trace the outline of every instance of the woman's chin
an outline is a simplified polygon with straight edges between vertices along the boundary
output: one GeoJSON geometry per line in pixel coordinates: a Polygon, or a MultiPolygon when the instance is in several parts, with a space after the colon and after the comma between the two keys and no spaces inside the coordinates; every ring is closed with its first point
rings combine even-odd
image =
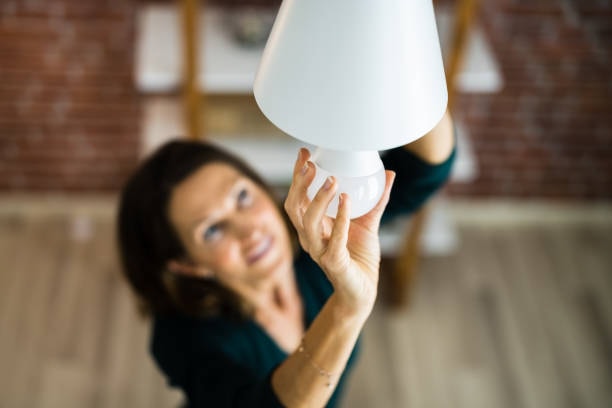
{"type": "Polygon", "coordinates": [[[266,252],[258,256],[255,261],[248,264],[251,279],[258,281],[261,283],[268,280],[272,281],[285,279],[286,275],[292,273],[293,269],[293,255],[291,250],[291,246],[286,243],[287,242],[277,235],[271,241],[271,243],[266,252]]]}
{"type": "Polygon", "coordinates": [[[293,270],[292,261],[291,257],[284,256],[280,253],[270,254],[267,260],[262,259],[261,264],[257,265],[257,270],[256,274],[262,279],[278,279],[282,278],[293,270]]]}

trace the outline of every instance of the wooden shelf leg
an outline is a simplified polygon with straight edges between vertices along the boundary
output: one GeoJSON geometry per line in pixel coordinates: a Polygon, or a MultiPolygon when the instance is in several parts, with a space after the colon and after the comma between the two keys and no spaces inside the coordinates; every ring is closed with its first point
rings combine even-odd
{"type": "MultiPolygon", "coordinates": [[[[389,302],[392,307],[401,307],[407,304],[417,272],[420,253],[421,238],[428,211],[425,205],[413,215],[413,219],[406,236],[405,245],[397,260],[391,273],[391,279],[389,295],[389,302]]],[[[466,48],[468,32],[474,21],[478,0],[458,0],[455,13],[452,43],[449,56],[445,61],[445,67],[449,97],[447,110],[451,111],[454,107],[455,99],[455,82],[466,48]]]]}
{"type": "Polygon", "coordinates": [[[422,233],[427,216],[428,210],[425,204],[412,217],[408,233],[405,238],[405,242],[401,251],[391,270],[391,279],[389,291],[389,305],[393,308],[399,308],[408,304],[417,272],[419,259],[422,233]]]}
{"type": "Polygon", "coordinates": [[[198,56],[199,22],[200,4],[199,0],[182,0],[182,23],[184,41],[183,42],[183,101],[185,121],[189,139],[199,139],[202,135],[202,100],[198,85],[198,56]]]}

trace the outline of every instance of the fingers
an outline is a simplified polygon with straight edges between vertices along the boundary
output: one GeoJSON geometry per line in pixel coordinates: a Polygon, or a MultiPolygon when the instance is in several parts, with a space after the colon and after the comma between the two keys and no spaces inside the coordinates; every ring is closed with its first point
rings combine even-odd
{"type": "Polygon", "coordinates": [[[314,166],[309,160],[310,154],[306,148],[302,148],[299,152],[294,168],[293,175],[293,179],[284,204],[284,207],[290,219],[296,228],[300,228],[302,224],[302,208],[308,205],[307,189],[315,175],[314,166]]]}
{"type": "Polygon", "coordinates": [[[390,193],[396,176],[396,172],[387,170],[385,172],[386,176],[386,180],[385,189],[381,198],[373,210],[377,211],[381,216],[388,203],[390,197],[390,193]]]}
{"type": "Polygon", "coordinates": [[[305,212],[302,218],[303,232],[309,244],[309,250],[311,255],[316,257],[324,251],[328,232],[324,230],[324,220],[327,208],[334,197],[337,187],[337,183],[333,177],[329,177],[312,200],[305,212]]]}
{"type": "Polygon", "coordinates": [[[310,152],[305,148],[300,148],[299,152],[298,153],[298,157],[294,166],[293,173],[293,177],[295,180],[296,175],[300,174],[301,172],[303,175],[304,167],[310,157],[310,152]]]}
{"type": "Polygon", "coordinates": [[[337,184],[334,178],[330,177],[323,185],[311,201],[308,197],[307,191],[315,176],[316,170],[314,164],[308,160],[310,155],[307,149],[301,149],[294,167],[293,180],[284,204],[285,209],[290,219],[297,231],[301,246],[315,258],[323,252],[331,231],[331,225],[325,214],[327,208],[332,200],[337,189],[337,184]]]}
{"type": "Polygon", "coordinates": [[[328,270],[341,270],[349,260],[349,255],[347,250],[347,246],[350,223],[350,199],[347,193],[341,193],[339,197],[339,203],[338,210],[331,234],[326,251],[321,261],[324,267],[328,270]]]}
{"type": "Polygon", "coordinates": [[[389,201],[391,191],[396,175],[396,173],[392,171],[386,171],[386,180],[385,189],[381,198],[373,210],[376,215],[377,222],[379,222],[386,207],[389,201]]]}
{"type": "Polygon", "coordinates": [[[381,197],[379,201],[374,208],[360,218],[362,220],[364,220],[373,227],[377,228],[383,213],[388,203],[390,196],[391,189],[396,176],[395,172],[387,170],[385,171],[386,179],[385,184],[385,188],[381,197]]]}

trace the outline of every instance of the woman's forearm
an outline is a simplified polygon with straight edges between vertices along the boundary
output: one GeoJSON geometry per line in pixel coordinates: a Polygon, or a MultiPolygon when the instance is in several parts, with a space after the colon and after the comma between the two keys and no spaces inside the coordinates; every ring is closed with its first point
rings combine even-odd
{"type": "Polygon", "coordinates": [[[321,188],[312,200],[307,198],[307,189],[314,177],[314,165],[308,161],[310,156],[308,150],[302,149],[294,166],[294,176],[285,204],[286,211],[297,231],[301,245],[325,273],[334,291],[305,334],[301,347],[278,366],[272,376],[272,387],[281,403],[291,407],[320,407],[325,405],[333,393],[354,347],[360,332],[373,307],[377,294],[378,278],[380,263],[380,247],[378,239],[378,229],[382,214],[388,202],[394,178],[394,172],[386,172],[386,181],[384,193],[377,205],[366,215],[350,220],[351,197],[342,192],[339,197],[338,211],[335,219],[326,216],[325,211],[335,195],[337,187],[334,178],[328,178],[325,186],[321,188]]]}
{"type": "Polygon", "coordinates": [[[431,164],[439,164],[445,161],[451,153],[454,147],[453,125],[452,118],[447,110],[439,123],[430,131],[425,135],[419,139],[411,143],[404,146],[404,148],[410,151],[423,160],[431,164]]]}
{"type": "Polygon", "coordinates": [[[336,296],[332,294],[305,334],[303,342],[304,349],[295,351],[276,369],[272,377],[272,386],[279,400],[285,405],[291,407],[321,407],[325,405],[334,391],[371,309],[367,307],[360,311],[344,310],[336,296]]]}

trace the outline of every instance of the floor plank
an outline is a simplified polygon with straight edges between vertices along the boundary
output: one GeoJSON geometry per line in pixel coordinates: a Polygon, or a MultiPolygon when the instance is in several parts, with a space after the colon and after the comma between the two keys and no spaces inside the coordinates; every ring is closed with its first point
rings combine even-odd
{"type": "MultiPolygon", "coordinates": [[[[380,300],[363,332],[361,357],[349,382],[343,406],[354,408],[378,406],[393,407],[600,408],[612,406],[612,271],[612,228],[609,224],[561,224],[485,227],[465,226],[460,229],[461,247],[454,255],[423,259],[409,309],[389,310],[380,300]]],[[[102,213],[90,217],[53,214],[30,217],[26,214],[0,214],[0,361],[6,369],[0,370],[0,407],[178,407],[182,399],[181,393],[169,389],[147,352],[149,324],[137,314],[133,298],[118,271],[112,218],[102,213]]]]}

